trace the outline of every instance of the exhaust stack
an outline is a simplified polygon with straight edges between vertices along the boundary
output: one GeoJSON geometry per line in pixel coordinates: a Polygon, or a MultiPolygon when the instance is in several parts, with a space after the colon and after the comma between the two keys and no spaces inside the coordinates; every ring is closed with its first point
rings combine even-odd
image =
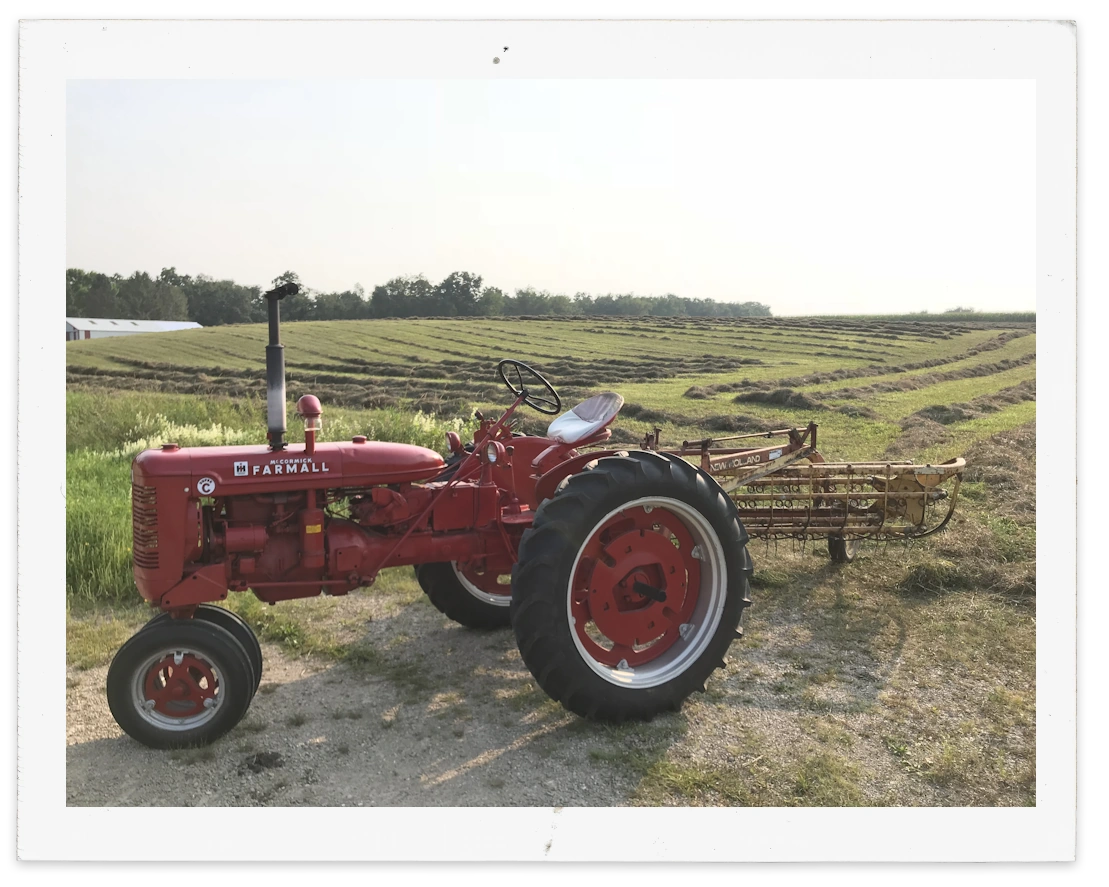
{"type": "Polygon", "coordinates": [[[266,347],[267,402],[268,438],[271,450],[276,451],[286,449],[286,400],[283,346],[280,341],[280,322],[279,301],[289,295],[295,295],[300,291],[296,283],[287,283],[264,294],[268,304],[269,341],[266,347]]]}

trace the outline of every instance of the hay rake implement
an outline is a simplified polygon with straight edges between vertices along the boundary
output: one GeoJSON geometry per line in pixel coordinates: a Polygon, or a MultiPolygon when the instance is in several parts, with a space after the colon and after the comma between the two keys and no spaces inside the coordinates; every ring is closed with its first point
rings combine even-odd
{"type": "Polygon", "coordinates": [[[918,539],[943,530],[953,515],[966,462],[959,457],[940,464],[916,464],[910,461],[827,462],[817,449],[817,423],[804,427],[685,442],[678,448],[661,448],[658,428],[646,436],[642,447],[689,460],[713,477],[735,503],[748,534],[753,538],[809,540],[827,539],[831,558],[838,563],[852,560],[859,540],[884,541],[918,539]],[[751,446],[749,442],[778,439],[777,444],[751,446]]]}

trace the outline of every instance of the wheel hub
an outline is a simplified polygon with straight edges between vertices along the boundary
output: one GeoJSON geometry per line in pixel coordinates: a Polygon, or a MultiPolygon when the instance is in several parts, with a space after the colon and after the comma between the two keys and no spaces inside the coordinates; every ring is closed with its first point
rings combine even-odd
{"type": "Polygon", "coordinates": [[[143,688],[147,706],[152,702],[153,711],[170,718],[189,718],[210,709],[217,701],[218,681],[210,666],[206,662],[191,654],[176,654],[165,656],[151,666],[146,673],[143,688]]]}
{"type": "Polygon", "coordinates": [[[649,506],[624,509],[597,528],[584,546],[574,578],[571,611],[578,640],[596,662],[623,669],[636,667],[659,657],[682,637],[680,626],[687,623],[696,606],[700,584],[700,563],[694,555],[695,543],[689,531],[675,514],[649,506]]]}

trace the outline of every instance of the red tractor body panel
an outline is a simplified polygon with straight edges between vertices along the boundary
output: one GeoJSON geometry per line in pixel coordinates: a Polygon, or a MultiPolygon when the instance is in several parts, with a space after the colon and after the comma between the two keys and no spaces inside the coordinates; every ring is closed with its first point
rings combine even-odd
{"type": "Polygon", "coordinates": [[[511,559],[520,534],[529,525],[535,498],[531,461],[551,445],[543,438],[517,437],[505,441],[513,452],[501,463],[472,462],[447,490],[447,480],[432,480],[447,468],[440,454],[424,447],[363,440],[316,444],[310,456],[300,443],[276,452],[263,445],[180,448],[173,445],[140,453],[132,464],[134,575],[141,596],[169,610],[225,598],[227,589],[252,589],[263,601],[344,592],[371,582],[381,568],[436,560],[511,559]],[[355,520],[338,519],[323,510],[328,501],[350,498],[355,520]]]}
{"type": "Polygon", "coordinates": [[[275,492],[284,489],[317,489],[412,482],[429,479],[444,469],[445,464],[439,453],[413,445],[359,440],[355,441],[317,444],[312,455],[308,456],[303,445],[294,445],[282,451],[273,451],[264,445],[185,448],[165,447],[140,453],[134,461],[134,479],[174,477],[189,480],[190,492],[195,491],[204,496],[244,495],[275,492]]]}
{"type": "MultiPolygon", "coordinates": [[[[569,445],[553,442],[546,437],[521,436],[506,439],[502,442],[506,449],[511,448],[512,452],[506,465],[511,467],[511,473],[503,466],[493,472],[492,479],[497,485],[511,491],[518,497],[520,504],[534,511],[540,503],[535,494],[535,487],[537,467],[535,463],[539,456],[549,453],[550,464],[556,464],[562,460],[576,455],[577,451],[569,445]]],[[[477,479],[480,465],[472,462],[463,476],[468,479],[477,479]]],[[[475,444],[479,443],[480,429],[475,435],[475,444]]]]}

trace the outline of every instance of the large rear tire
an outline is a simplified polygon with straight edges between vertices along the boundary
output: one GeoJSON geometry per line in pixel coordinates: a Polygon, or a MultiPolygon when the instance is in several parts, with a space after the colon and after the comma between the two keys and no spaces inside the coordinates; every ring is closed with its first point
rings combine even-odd
{"type": "Polygon", "coordinates": [[[662,711],[674,710],[720,666],[733,639],[741,635],[740,622],[748,600],[748,579],[752,569],[745,533],[734,505],[712,478],[682,460],[642,450],[602,459],[567,480],[538,510],[532,529],[524,534],[513,576],[511,619],[522,658],[542,688],[566,708],[587,718],[606,721],[645,720],[662,711]]]}

